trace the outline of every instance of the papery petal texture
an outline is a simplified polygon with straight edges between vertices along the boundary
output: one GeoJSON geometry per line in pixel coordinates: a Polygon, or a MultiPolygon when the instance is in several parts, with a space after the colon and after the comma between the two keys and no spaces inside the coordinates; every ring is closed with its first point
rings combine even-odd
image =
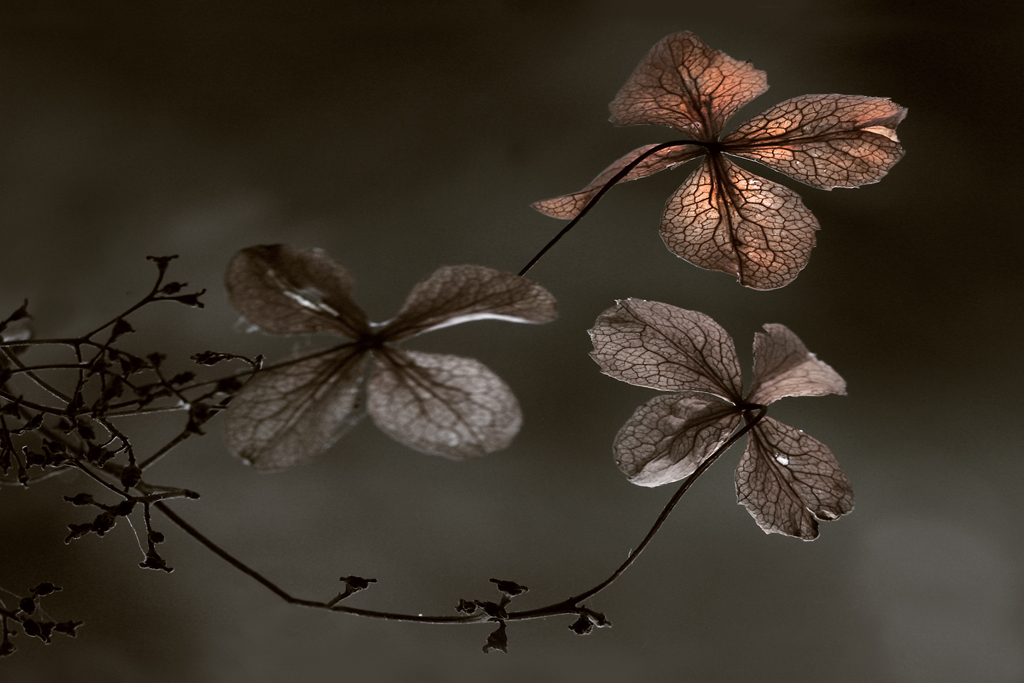
{"type": "Polygon", "coordinates": [[[816,188],[829,190],[836,187],[855,187],[879,181],[904,155],[894,129],[906,115],[906,109],[885,98],[829,94],[799,96],[781,103],[744,123],[722,140],[726,153],[749,158],[816,188]]]}
{"type": "Polygon", "coordinates": [[[295,357],[287,360],[277,367],[258,373],[232,398],[226,420],[226,437],[230,450],[258,470],[270,470],[290,467],[315,457],[363,414],[358,408],[359,385],[366,352],[359,352],[351,344],[338,349],[295,357]]]}
{"type": "Polygon", "coordinates": [[[831,452],[825,445],[802,432],[765,416],[751,431],[747,447],[736,471],[735,479],[738,501],[746,507],[759,526],[767,533],[778,533],[813,541],[818,535],[818,520],[833,521],[854,509],[853,493],[849,481],[831,452]]]}
{"type": "Polygon", "coordinates": [[[768,290],[782,287],[792,281],[806,265],[815,242],[815,232],[819,227],[818,221],[792,190],[742,169],[725,158],[706,158],[701,165],[668,200],[662,219],[661,236],[670,251],[699,267],[733,274],[744,285],[753,289],[768,290]]]}
{"type": "Polygon", "coordinates": [[[508,446],[522,424],[521,410],[509,387],[479,361],[459,357],[399,350],[390,344],[427,331],[472,320],[493,319],[540,324],[555,319],[558,314],[554,297],[540,285],[514,274],[476,265],[444,266],[414,287],[398,315],[385,325],[372,325],[350,296],[353,281],[345,269],[318,250],[279,245],[261,245],[241,250],[230,262],[226,277],[231,301],[244,315],[267,331],[286,334],[325,332],[352,337],[353,342],[324,351],[300,355],[257,373],[233,397],[227,419],[227,438],[230,449],[258,469],[280,469],[311,459],[368,410],[381,429],[402,443],[426,452],[456,458],[476,457],[508,446]],[[364,373],[367,357],[373,357],[372,369],[364,373]]]}
{"type": "Polygon", "coordinates": [[[334,333],[354,339],[367,333],[369,328],[365,314],[351,298],[353,280],[344,268],[320,250],[278,244],[249,247],[238,252],[229,263],[226,274],[226,286],[231,304],[250,321],[265,331],[279,334],[334,333]]]}
{"type": "Polygon", "coordinates": [[[696,391],[710,393],[732,402],[739,402],[741,394],[741,372],[732,339],[725,330],[703,313],[682,309],[663,303],[631,298],[620,301],[600,315],[590,333],[595,348],[591,355],[605,374],[630,384],[668,391],[696,391]]]}
{"type": "Polygon", "coordinates": [[[375,354],[375,366],[367,388],[369,413],[379,428],[397,441],[424,452],[459,459],[476,457],[505,448],[518,432],[522,421],[520,409],[512,391],[501,379],[479,361],[455,356],[386,348],[375,354]]]}
{"type": "MultiPolygon", "coordinates": [[[[680,157],[646,159],[623,179],[630,180],[675,166],[703,154],[703,163],[669,199],[662,219],[661,236],[670,251],[700,267],[732,274],[746,287],[759,290],[778,289],[793,281],[807,264],[819,224],[796,192],[735,166],[726,156],[750,159],[816,188],[855,187],[881,180],[904,154],[895,130],[908,111],[887,98],[831,94],[804,95],[787,100],[750,119],[728,135],[721,135],[728,118],[768,88],[764,72],[710,47],[690,31],[668,35],[649,51],[610,104],[611,121],[618,125],[650,124],[666,126],[682,132],[688,139],[679,143],[680,157]]],[[[646,150],[657,147],[649,144],[616,161],[583,190],[535,203],[532,207],[560,220],[576,218],[617,181],[615,176],[646,150]]]]}
{"type": "Polygon", "coordinates": [[[616,463],[633,484],[651,487],[675,482],[688,476],[730,436],[741,420],[741,416],[732,405],[705,394],[684,392],[658,396],[639,407],[617,434],[613,447],[616,463]]]}
{"type": "Polygon", "coordinates": [[[611,121],[617,125],[649,124],[667,126],[688,134],[697,140],[711,141],[720,133],[728,119],[743,106],[768,89],[765,72],[755,69],[750,63],[731,58],[723,52],[710,48],[692,32],[680,32],[668,36],[657,43],[642,60],[610,105],[611,121]]]}
{"type": "MultiPolygon", "coordinates": [[[[588,185],[580,191],[532,203],[531,207],[540,212],[551,217],[565,220],[575,218],[600,191],[610,181],[623,169],[646,152],[659,146],[658,143],[641,147],[628,153],[606,168],[588,185]]],[[[620,183],[640,179],[661,171],[674,168],[703,154],[704,149],[696,145],[680,145],[666,148],[653,153],[642,160],[622,178],[618,182],[620,183]]]]}
{"type": "Polygon", "coordinates": [[[818,360],[786,326],[770,324],[755,339],[755,379],[749,400],[738,398],[739,367],[731,337],[706,315],[655,302],[628,298],[600,315],[591,332],[595,350],[591,354],[604,373],[630,384],[678,392],[655,397],[639,407],[618,432],[613,447],[616,463],[633,484],[652,487],[685,479],[722,454],[728,444],[746,432],[749,442],[735,474],[737,497],[763,530],[812,540],[818,535],[818,520],[834,520],[853,509],[853,494],[848,480],[828,447],[806,434],[766,416],[767,405],[784,396],[844,393],[846,384],[833,369],[818,360]]]}
{"type": "Polygon", "coordinates": [[[838,373],[811,353],[796,335],[785,326],[778,324],[765,324],[765,333],[756,333],[754,344],[754,377],[747,402],[766,405],[786,396],[820,396],[830,394],[846,394],[846,383],[838,373]]]}
{"type": "Polygon", "coordinates": [[[511,273],[477,265],[444,266],[414,287],[398,315],[384,326],[380,336],[389,341],[397,341],[430,330],[479,319],[496,319],[524,323],[547,323],[557,318],[557,307],[554,297],[539,284],[511,273]]]}

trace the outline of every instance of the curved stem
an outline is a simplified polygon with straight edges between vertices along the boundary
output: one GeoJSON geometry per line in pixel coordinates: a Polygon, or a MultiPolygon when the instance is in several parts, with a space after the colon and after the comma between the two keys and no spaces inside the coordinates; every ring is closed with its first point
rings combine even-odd
{"type": "MultiPolygon", "coordinates": [[[[767,411],[767,406],[751,404],[744,407],[745,424],[699,465],[692,474],[686,478],[664,508],[652,527],[636,549],[631,552],[625,561],[606,579],[592,588],[569,598],[559,605],[577,606],[582,602],[607,588],[629,568],[658,532],[675,507],[697,479],[726,451],[748,432],[763,418],[767,411]],[[758,413],[750,418],[750,409],[756,409],[758,413]]],[[[532,613],[546,608],[517,613],[520,618],[529,618],[532,613]]]]}
{"type": "Polygon", "coordinates": [[[40,339],[4,340],[0,341],[0,348],[11,348],[31,346],[52,345],[60,345],[72,347],[79,344],[100,348],[102,344],[81,338],[55,338],[51,339],[40,339]]]}
{"type": "MultiPolygon", "coordinates": [[[[35,370],[42,369],[35,366],[29,367],[22,362],[18,355],[6,349],[0,349],[3,358],[17,366],[14,370],[11,371],[12,376],[17,373],[24,373],[38,386],[49,393],[56,398],[66,403],[70,401],[69,397],[48,383],[36,374],[35,370]]],[[[71,369],[80,368],[81,363],[68,365],[71,369]]],[[[3,392],[3,398],[9,400],[7,392],[3,392]]],[[[33,406],[22,401],[22,405],[29,407],[33,406]]]]}
{"type": "Polygon", "coordinates": [[[587,203],[581,211],[524,266],[518,275],[523,276],[566,234],[572,229],[603,196],[609,189],[619,182],[644,160],[650,156],[667,148],[686,145],[695,145],[707,146],[707,143],[691,140],[664,142],[641,154],[625,166],[603,186],[587,203]]]}
{"type": "MultiPolygon", "coordinates": [[[[581,614],[581,603],[607,588],[627,570],[656,535],[681,499],[699,477],[727,450],[754,427],[766,415],[767,407],[759,405],[745,404],[737,407],[743,410],[745,424],[701,463],[691,475],[686,478],[667,504],[643,540],[624,562],[607,578],[592,588],[557,603],[534,609],[507,612],[501,621],[515,621],[542,618],[564,614],[581,614]],[[753,410],[758,412],[751,416],[753,410]]],[[[262,585],[287,603],[383,620],[439,624],[479,623],[493,618],[481,611],[465,615],[426,615],[385,612],[337,605],[338,600],[320,601],[295,597],[261,574],[230,554],[189,524],[160,500],[152,504],[176,525],[226,562],[262,585]]]]}
{"type": "Polygon", "coordinates": [[[431,616],[391,613],[355,608],[334,604],[329,601],[318,601],[294,597],[258,572],[228,553],[180,517],[163,502],[153,502],[153,507],[157,508],[175,524],[219,557],[243,573],[249,576],[286,602],[292,604],[341,612],[377,619],[399,621],[410,621],[424,623],[464,623],[482,621],[486,619],[479,615],[441,616],[431,616]]]}

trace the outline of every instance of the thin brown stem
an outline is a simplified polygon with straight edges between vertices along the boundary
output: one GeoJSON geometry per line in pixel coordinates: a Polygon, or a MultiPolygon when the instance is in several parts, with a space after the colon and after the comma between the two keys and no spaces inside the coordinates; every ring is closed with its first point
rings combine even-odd
{"type": "Polygon", "coordinates": [[[644,160],[655,153],[671,147],[696,144],[701,145],[706,143],[690,140],[681,140],[662,143],[646,151],[625,166],[602,187],[587,203],[581,211],[524,266],[518,275],[523,276],[566,234],[574,227],[603,196],[609,189],[619,182],[644,160]]]}
{"type": "MultiPolygon", "coordinates": [[[[751,404],[743,411],[747,423],[726,441],[698,466],[693,473],[686,478],[664,508],[652,527],[636,549],[631,552],[625,561],[606,579],[592,588],[567,599],[557,605],[577,607],[582,602],[607,588],[629,568],[658,532],[673,510],[693,484],[718,458],[756,425],[766,415],[767,407],[751,404]],[[756,415],[750,416],[752,408],[758,411],[756,415]]],[[[541,613],[547,608],[515,613],[519,618],[530,618],[535,612],[537,617],[546,615],[541,613]]]]}
{"type": "Polygon", "coordinates": [[[476,622],[484,620],[480,615],[439,616],[431,616],[391,613],[355,608],[334,604],[329,601],[312,600],[295,597],[261,574],[227,552],[192,526],[162,502],[155,502],[152,506],[159,510],[180,528],[226,562],[259,583],[286,602],[307,607],[324,609],[384,620],[446,624],[476,622]]]}
{"type": "MultiPolygon", "coordinates": [[[[542,618],[565,614],[581,614],[584,610],[581,603],[606,589],[632,565],[661,528],[683,496],[700,476],[727,450],[754,427],[766,415],[767,407],[752,404],[740,406],[744,413],[745,425],[728,439],[697,467],[674,494],[642,541],[623,563],[607,578],[595,586],[560,602],[528,610],[507,612],[501,621],[517,621],[542,618]],[[756,415],[750,415],[756,409],[756,415]]],[[[459,616],[410,614],[386,612],[356,608],[337,604],[338,600],[319,601],[295,597],[279,586],[223,549],[188,523],[161,501],[152,504],[180,528],[226,562],[262,585],[287,603],[384,620],[439,624],[477,623],[492,618],[481,612],[459,616]]]]}

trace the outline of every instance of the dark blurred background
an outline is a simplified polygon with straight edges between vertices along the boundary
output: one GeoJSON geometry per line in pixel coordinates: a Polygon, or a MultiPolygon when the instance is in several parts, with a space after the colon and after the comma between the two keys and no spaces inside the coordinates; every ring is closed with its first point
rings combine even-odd
{"type": "MultiPolygon", "coordinates": [[[[632,487],[612,462],[610,444],[621,423],[653,393],[603,377],[589,358],[588,327],[617,298],[640,297],[704,311],[733,333],[746,367],[753,335],[764,322],[784,323],[848,380],[849,396],[782,401],[772,414],[829,444],[855,486],[857,509],[809,543],[762,533],[735,499],[731,475],[741,451],[734,448],[690,493],[644,556],[618,583],[589,603],[615,624],[582,639],[567,630],[570,618],[509,625],[509,654],[480,654],[488,626],[449,628],[375,622],[288,606],[158,517],[173,575],[137,569],[142,554],[128,525],[65,546],[66,524],[86,519],[59,496],[91,488],[75,478],[0,492],[0,587],[17,592],[46,579],[66,589],[43,604],[55,617],[85,619],[78,638],[46,647],[21,635],[17,655],[0,663],[0,681],[265,681],[340,678],[361,681],[616,681],[1024,681],[1022,355],[1020,144],[1022,9],[1013,2],[657,2],[481,1],[346,3],[195,2],[74,4],[2,3],[0,15],[0,309],[4,316],[28,297],[39,337],[77,336],[119,312],[148,290],[154,270],[145,255],[180,254],[171,275],[209,289],[204,311],[166,304],[135,316],[135,351],[163,350],[184,370],[190,354],[209,349],[279,357],[323,342],[244,334],[221,286],[224,265],[240,247],[279,242],[323,248],[356,275],[358,300],[376,321],[393,316],[411,286],[441,264],[477,263],[516,272],[563,224],[528,209],[534,200],[578,189],[614,158],[641,144],[672,139],[668,129],[611,127],[606,106],[647,49],[668,33],[691,29],[712,46],[767,71],[771,88],[732,123],[792,96],[824,92],[887,96],[910,109],[898,132],[908,154],[879,185],[827,193],[792,183],[823,224],[809,267],[785,289],[761,294],[674,258],[657,237],[661,206],[689,169],[616,188],[530,275],[558,297],[562,317],[543,327],[484,322],[449,328],[413,341],[412,348],[478,357],[514,386],[526,417],[514,446],[480,461],[456,463],[406,450],[365,421],[317,461],[280,474],[258,475],[226,452],[219,423],[153,468],[154,481],[197,489],[203,499],[173,507],[223,546],[299,596],[324,599],[348,573],[379,579],[354,605],[426,613],[451,612],[459,599],[496,597],[490,576],[530,585],[521,606],[547,604],[599,582],[637,545],[672,491],[632,487]]],[[[144,453],[178,432],[182,416],[165,415],[124,424],[144,453]]]]}

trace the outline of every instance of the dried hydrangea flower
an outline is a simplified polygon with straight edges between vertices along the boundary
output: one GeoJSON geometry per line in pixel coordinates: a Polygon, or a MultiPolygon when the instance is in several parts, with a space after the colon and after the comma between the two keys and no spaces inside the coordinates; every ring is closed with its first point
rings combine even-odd
{"type": "Polygon", "coordinates": [[[627,383],[673,393],[660,395],[639,407],[618,433],[613,446],[617,463],[633,484],[656,487],[686,478],[729,439],[742,422],[756,422],[749,433],[748,443],[735,475],[737,496],[763,530],[811,540],[818,536],[818,520],[834,520],[853,509],[853,493],[849,482],[828,447],[802,432],[762,414],[768,405],[783,397],[845,394],[845,381],[830,367],[816,358],[788,328],[777,324],[764,325],[766,332],[754,335],[754,381],[745,396],[742,391],[741,372],[732,337],[707,315],[657,302],[627,298],[601,314],[590,332],[594,346],[592,355],[603,373],[627,383]]]}
{"type": "Polygon", "coordinates": [[[282,245],[262,245],[244,249],[234,256],[227,269],[226,282],[231,303],[253,324],[272,334],[335,334],[352,340],[333,348],[295,356],[255,375],[231,401],[226,426],[228,445],[232,451],[258,469],[282,469],[313,458],[362,415],[361,397],[365,393],[365,408],[379,428],[399,442],[424,452],[461,459],[480,456],[506,447],[521,428],[521,412],[511,389],[496,375],[475,359],[400,349],[393,344],[428,331],[472,320],[492,318],[517,322],[544,323],[556,318],[555,300],[542,286],[510,273],[475,265],[443,267],[415,286],[397,316],[384,324],[372,324],[350,295],[354,279],[323,251],[282,245]]]}
{"type": "Polygon", "coordinates": [[[765,291],[789,284],[807,264],[819,224],[794,191],[735,165],[727,155],[748,158],[815,188],[855,187],[879,181],[904,155],[895,131],[907,110],[885,98],[831,94],[805,95],[781,102],[722,137],[725,124],[735,112],[768,89],[765,73],[706,45],[694,33],[682,32],[665,37],[647,54],[610,105],[611,121],[617,125],[651,124],[670,127],[688,136],[686,141],[643,146],[618,159],[581,191],[534,203],[532,207],[554,218],[574,219],[619,175],[618,183],[638,179],[701,157],[701,164],[669,198],[661,221],[661,237],[670,251],[699,267],[733,274],[744,286],[765,291]]]}

